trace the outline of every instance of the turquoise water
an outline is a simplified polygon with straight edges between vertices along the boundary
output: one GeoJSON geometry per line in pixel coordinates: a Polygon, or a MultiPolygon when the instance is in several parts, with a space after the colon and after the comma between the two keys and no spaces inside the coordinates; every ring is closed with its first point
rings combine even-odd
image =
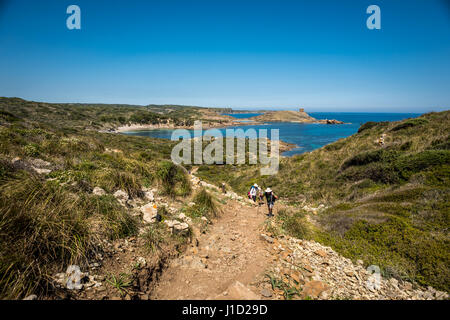
{"type": "MultiPolygon", "coordinates": [[[[364,123],[370,121],[396,121],[418,116],[421,114],[409,113],[335,113],[311,112],[310,115],[317,119],[334,119],[343,121],[347,124],[336,125],[318,124],[282,123],[270,123],[263,125],[247,125],[230,127],[219,129],[225,136],[225,129],[235,129],[240,128],[246,130],[250,128],[257,129],[268,129],[268,136],[270,139],[270,129],[279,129],[279,136],[280,140],[295,144],[299,147],[283,153],[284,156],[290,156],[314,150],[339,139],[347,137],[357,132],[358,128],[364,123]]],[[[125,132],[125,134],[170,139],[173,129],[158,129],[156,130],[125,132]]],[[[241,120],[250,114],[229,114],[241,120]]],[[[192,135],[193,130],[190,130],[192,135]]]]}

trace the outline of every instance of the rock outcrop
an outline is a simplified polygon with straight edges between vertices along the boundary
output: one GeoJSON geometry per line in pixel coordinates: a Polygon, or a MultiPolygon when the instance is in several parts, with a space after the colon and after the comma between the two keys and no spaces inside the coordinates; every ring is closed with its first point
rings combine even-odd
{"type": "Polygon", "coordinates": [[[344,122],[337,120],[331,120],[325,119],[319,120],[314,118],[309,115],[302,109],[299,111],[270,111],[258,116],[252,117],[248,119],[260,122],[283,122],[306,123],[312,123],[333,124],[343,124],[344,122]]]}

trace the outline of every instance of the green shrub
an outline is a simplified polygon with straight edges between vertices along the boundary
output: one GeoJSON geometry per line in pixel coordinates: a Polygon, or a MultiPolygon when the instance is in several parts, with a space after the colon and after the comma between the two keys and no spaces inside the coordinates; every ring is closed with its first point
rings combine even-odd
{"type": "Polygon", "coordinates": [[[157,124],[159,123],[161,118],[166,118],[152,112],[143,111],[139,111],[134,113],[130,116],[129,121],[133,123],[148,124],[157,124]]]}
{"type": "Polygon", "coordinates": [[[376,163],[371,163],[365,166],[355,167],[351,167],[346,170],[338,176],[338,180],[349,181],[357,181],[365,179],[369,179],[375,182],[379,183],[388,184],[392,184],[399,183],[401,180],[399,173],[392,164],[383,162],[374,162],[376,163]]]}
{"type": "Polygon", "coordinates": [[[156,252],[157,250],[161,250],[161,246],[165,243],[167,242],[167,233],[165,225],[160,223],[154,223],[147,227],[146,227],[145,231],[142,236],[145,242],[145,246],[148,250],[152,252],[156,252]]]}
{"type": "Polygon", "coordinates": [[[360,153],[345,160],[341,167],[341,170],[344,170],[352,166],[361,166],[376,162],[382,161],[386,162],[390,162],[398,156],[398,152],[393,150],[380,149],[378,150],[360,153]]]}
{"type": "Polygon", "coordinates": [[[6,159],[0,159],[0,183],[4,180],[12,176],[13,171],[14,173],[14,168],[11,163],[6,159]]]}
{"type": "Polygon", "coordinates": [[[9,112],[4,110],[0,110],[0,119],[1,119],[7,122],[15,122],[19,120],[20,119],[13,114],[9,112]]]}
{"type": "Polygon", "coordinates": [[[97,234],[101,234],[111,239],[117,239],[136,234],[138,221],[124,209],[112,195],[97,196],[89,195],[81,197],[85,201],[84,206],[85,212],[100,218],[100,226],[101,230],[97,230],[97,234]]]}
{"type": "Polygon", "coordinates": [[[287,219],[283,225],[283,229],[285,229],[289,235],[290,235],[299,239],[308,239],[309,237],[309,230],[304,220],[294,215],[291,218],[287,219]]]}
{"type": "Polygon", "coordinates": [[[23,150],[26,156],[31,157],[35,157],[39,156],[40,152],[39,151],[39,146],[35,144],[28,144],[23,147],[23,150]]]}
{"type": "Polygon", "coordinates": [[[448,135],[446,139],[437,139],[433,141],[427,149],[438,150],[450,150],[450,140],[448,135]]]}
{"type": "Polygon", "coordinates": [[[393,127],[390,131],[397,131],[401,130],[418,126],[423,125],[428,123],[428,120],[421,118],[416,118],[414,119],[409,119],[404,121],[397,125],[393,127]]]}
{"type": "Polygon", "coordinates": [[[160,183],[163,189],[162,193],[173,197],[177,195],[185,196],[191,193],[191,185],[187,175],[182,168],[177,166],[170,161],[161,161],[158,165],[156,172],[156,176],[160,183]]]}
{"type": "Polygon", "coordinates": [[[325,146],[325,150],[330,151],[334,151],[339,150],[345,145],[345,141],[341,140],[342,141],[339,141],[329,144],[325,146]]]}
{"type": "Polygon", "coordinates": [[[301,239],[308,239],[310,236],[310,231],[306,221],[305,220],[305,214],[300,212],[294,212],[281,208],[277,213],[277,219],[281,221],[281,227],[285,233],[296,238],[301,239]]]}
{"type": "Polygon", "coordinates": [[[370,121],[361,125],[359,129],[358,128],[358,133],[360,133],[364,131],[372,128],[377,126],[378,125],[386,125],[389,123],[387,122],[376,122],[370,121]]]}
{"type": "Polygon", "coordinates": [[[399,158],[395,163],[395,167],[400,173],[403,178],[407,180],[413,174],[427,169],[431,167],[438,166],[450,163],[450,151],[446,150],[427,150],[411,155],[406,155],[399,158]]]}
{"type": "Polygon", "coordinates": [[[127,192],[130,197],[142,197],[142,186],[138,176],[129,172],[116,169],[101,169],[94,172],[92,178],[94,184],[99,186],[112,193],[118,190],[123,190],[127,192]]]}
{"type": "Polygon", "coordinates": [[[372,224],[362,221],[357,222],[345,236],[345,238],[353,242],[365,239],[369,245],[368,252],[374,251],[376,254],[380,253],[384,250],[387,255],[382,261],[384,267],[388,266],[399,274],[407,278],[411,278],[423,285],[431,285],[447,291],[450,289],[448,282],[446,280],[450,276],[449,267],[450,258],[449,243],[443,239],[428,237],[424,237],[424,233],[413,228],[400,218],[392,217],[389,221],[379,224],[372,224]]]}
{"type": "Polygon", "coordinates": [[[187,214],[193,217],[200,217],[204,216],[209,218],[217,216],[219,212],[218,208],[212,196],[203,188],[194,196],[193,201],[196,204],[187,209],[187,214]]]}

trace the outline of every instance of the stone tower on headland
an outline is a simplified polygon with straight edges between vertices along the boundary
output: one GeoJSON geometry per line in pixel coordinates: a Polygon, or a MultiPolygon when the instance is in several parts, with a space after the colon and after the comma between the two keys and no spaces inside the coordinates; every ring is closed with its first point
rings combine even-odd
{"type": "Polygon", "coordinates": [[[305,108],[301,108],[300,107],[299,112],[305,112],[304,109],[305,108]]]}

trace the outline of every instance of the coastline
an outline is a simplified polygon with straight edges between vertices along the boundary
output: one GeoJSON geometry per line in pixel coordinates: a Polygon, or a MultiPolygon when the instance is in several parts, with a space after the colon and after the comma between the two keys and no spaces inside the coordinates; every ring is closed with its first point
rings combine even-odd
{"type": "MultiPolygon", "coordinates": [[[[113,130],[107,131],[103,131],[103,132],[119,134],[122,133],[138,131],[146,131],[162,129],[172,130],[177,129],[194,129],[193,126],[179,126],[164,124],[155,124],[143,125],[135,124],[133,125],[122,126],[113,130]]],[[[280,156],[283,157],[281,154],[282,153],[292,150],[299,147],[298,145],[279,140],[279,148],[280,156]]],[[[236,122],[232,122],[232,123],[225,125],[223,123],[217,126],[205,126],[202,128],[223,128],[231,126],[260,124],[262,125],[265,123],[257,122],[246,123],[236,122]]],[[[271,139],[267,139],[270,143],[271,139]]]]}
{"type": "MultiPolygon", "coordinates": [[[[144,124],[146,125],[138,124],[134,124],[122,126],[118,127],[114,129],[111,129],[107,132],[120,133],[135,131],[142,131],[164,129],[172,130],[177,129],[194,129],[194,126],[178,126],[173,124],[169,124],[165,123],[166,124],[144,124]]],[[[235,126],[256,125],[263,125],[265,122],[260,122],[254,121],[250,122],[234,121],[223,123],[202,123],[202,128],[206,129],[215,128],[223,128],[235,126]]]]}
{"type": "MultiPolygon", "coordinates": [[[[317,124],[348,124],[341,121],[325,119],[321,119],[316,121],[311,122],[307,121],[284,121],[280,120],[274,121],[232,121],[224,123],[203,123],[201,127],[205,129],[218,128],[225,128],[235,126],[263,125],[271,123],[294,123],[317,124]]],[[[194,126],[181,126],[170,124],[164,123],[166,124],[134,124],[122,126],[112,129],[104,130],[108,132],[120,133],[136,131],[142,131],[164,129],[172,130],[177,129],[194,129],[194,126]]]]}

